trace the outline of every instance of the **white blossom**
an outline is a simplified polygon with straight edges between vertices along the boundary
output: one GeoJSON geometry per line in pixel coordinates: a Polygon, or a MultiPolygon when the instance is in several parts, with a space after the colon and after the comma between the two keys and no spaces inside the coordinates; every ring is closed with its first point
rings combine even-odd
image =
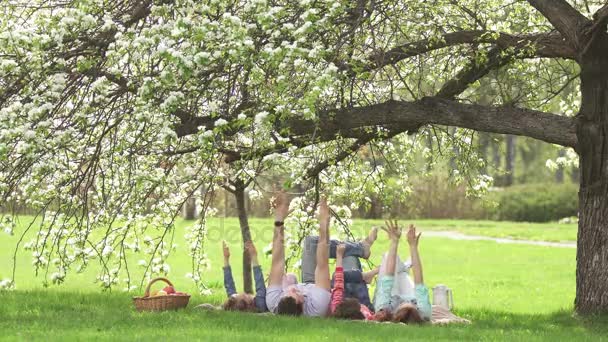
{"type": "Polygon", "coordinates": [[[215,121],[215,125],[216,127],[220,127],[225,125],[228,124],[228,121],[222,118],[219,119],[215,121]]]}

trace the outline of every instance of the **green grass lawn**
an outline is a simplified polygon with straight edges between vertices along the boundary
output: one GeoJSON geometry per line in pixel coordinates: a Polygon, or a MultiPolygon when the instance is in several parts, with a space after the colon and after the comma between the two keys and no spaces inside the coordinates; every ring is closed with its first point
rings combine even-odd
{"type": "MultiPolygon", "coordinates": [[[[216,340],[366,340],[436,339],[441,340],[465,339],[470,340],[600,340],[608,335],[608,320],[604,318],[584,319],[573,317],[572,308],[575,291],[575,249],[499,244],[489,241],[461,241],[423,236],[420,247],[426,282],[430,287],[441,282],[453,288],[457,313],[474,321],[470,326],[416,327],[387,324],[369,324],[316,319],[297,319],[219,312],[201,312],[194,309],[195,305],[206,302],[220,304],[223,299],[220,240],[226,237],[233,249],[233,269],[238,287],[241,282],[239,252],[241,247],[237,220],[230,218],[212,222],[208,253],[213,266],[203,277],[215,293],[205,297],[196,294],[194,286],[184,275],[190,271],[190,259],[182,247],[170,257],[171,271],[168,277],[182,290],[193,293],[189,307],[182,311],[157,314],[134,312],[130,298],[133,294],[117,290],[102,293],[94,282],[96,271],[92,268],[81,274],[69,275],[64,285],[42,289],[42,279],[33,277],[30,252],[22,252],[17,255],[17,291],[0,292],[0,339],[29,340],[81,340],[85,339],[116,340],[159,340],[165,338],[216,340]]],[[[567,236],[577,229],[571,225],[533,225],[486,222],[419,220],[418,224],[421,230],[485,231],[495,235],[538,240],[552,231],[567,236]]],[[[0,279],[10,274],[13,247],[17,237],[1,236],[0,241],[0,259],[5,260],[0,267],[0,279]]],[[[251,224],[259,250],[270,241],[271,219],[252,219],[251,224]]],[[[382,234],[372,250],[371,262],[377,263],[387,245],[386,237],[382,234]]],[[[355,221],[355,233],[363,232],[376,221],[355,221]]],[[[265,271],[269,270],[269,257],[259,256],[265,271]]],[[[185,246],[182,235],[176,233],[176,244],[185,246]]],[[[179,221],[179,231],[190,222],[179,221]]],[[[403,246],[399,254],[407,256],[407,248],[403,246]]]]}
{"type": "MultiPolygon", "coordinates": [[[[1,294],[0,321],[1,340],[34,340],[57,341],[77,340],[126,341],[140,340],[151,341],[168,340],[245,341],[384,341],[425,340],[489,340],[530,341],[539,340],[562,341],[600,341],[608,336],[608,319],[585,320],[574,317],[567,311],[538,314],[507,313],[502,310],[488,310],[482,309],[460,310],[462,314],[474,320],[472,325],[432,326],[412,326],[338,321],[331,319],[292,318],[221,312],[203,312],[190,308],[176,312],[152,313],[137,313],[128,306],[128,297],[117,294],[43,292],[42,291],[1,294]]],[[[192,304],[201,301],[195,299],[192,304]]]]}

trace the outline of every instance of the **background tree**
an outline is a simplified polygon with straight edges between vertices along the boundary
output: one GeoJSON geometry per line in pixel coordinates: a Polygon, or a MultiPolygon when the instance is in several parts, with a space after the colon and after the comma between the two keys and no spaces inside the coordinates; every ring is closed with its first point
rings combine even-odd
{"type": "MultiPolygon", "coordinates": [[[[241,232],[241,239],[244,247],[247,241],[252,241],[246,205],[247,189],[256,179],[264,169],[265,165],[262,160],[259,160],[255,169],[248,169],[246,163],[239,163],[229,166],[229,171],[230,175],[222,186],[225,191],[229,192],[234,198],[238,218],[241,232]]],[[[243,291],[246,293],[253,293],[252,267],[249,253],[243,247],[242,255],[243,277],[243,291]]]]}

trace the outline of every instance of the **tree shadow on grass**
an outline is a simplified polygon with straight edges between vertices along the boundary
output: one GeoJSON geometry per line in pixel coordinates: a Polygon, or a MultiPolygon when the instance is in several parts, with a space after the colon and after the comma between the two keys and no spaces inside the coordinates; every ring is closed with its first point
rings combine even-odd
{"type": "Polygon", "coordinates": [[[496,330],[505,329],[532,330],[543,330],[548,331],[558,329],[579,329],[600,333],[608,334],[608,315],[579,316],[572,310],[563,310],[549,313],[529,314],[515,313],[485,309],[478,310],[466,310],[458,312],[473,321],[472,327],[496,330]]]}

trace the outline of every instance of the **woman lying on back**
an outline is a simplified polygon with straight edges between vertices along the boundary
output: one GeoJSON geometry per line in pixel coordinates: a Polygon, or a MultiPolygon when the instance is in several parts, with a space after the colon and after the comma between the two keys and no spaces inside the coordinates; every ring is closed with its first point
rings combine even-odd
{"type": "Polygon", "coordinates": [[[378,279],[374,301],[376,312],[375,319],[379,321],[389,321],[407,323],[422,323],[431,319],[432,308],[430,302],[428,289],[423,282],[423,278],[422,267],[418,251],[418,242],[421,234],[416,235],[416,228],[410,224],[407,235],[407,239],[410,249],[415,286],[413,292],[394,293],[393,289],[396,287],[405,288],[395,283],[396,278],[395,276],[397,253],[402,230],[395,222],[387,222],[387,231],[391,243],[388,254],[384,261],[387,265],[382,265],[378,279]]]}

